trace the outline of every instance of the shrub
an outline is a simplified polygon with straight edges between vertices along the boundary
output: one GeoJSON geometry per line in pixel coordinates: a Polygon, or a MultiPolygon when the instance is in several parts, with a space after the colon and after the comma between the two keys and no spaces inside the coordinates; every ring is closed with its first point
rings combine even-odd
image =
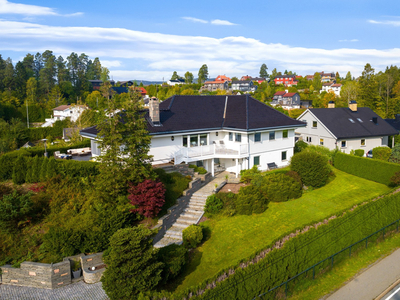
{"type": "Polygon", "coordinates": [[[1,184],[0,182],[0,199],[5,195],[11,194],[13,191],[13,190],[10,186],[6,184],[1,184]]]}
{"type": "Polygon", "coordinates": [[[31,192],[21,195],[18,191],[14,190],[12,194],[4,195],[0,201],[0,222],[2,222],[9,228],[14,228],[18,227],[18,223],[25,220],[30,217],[32,212],[33,204],[31,200],[31,192]]]}
{"type": "Polygon", "coordinates": [[[304,150],[304,149],[308,147],[308,144],[305,142],[301,140],[300,140],[296,142],[294,148],[294,154],[298,153],[304,150]]]}
{"type": "Polygon", "coordinates": [[[267,197],[269,201],[275,202],[279,202],[286,201],[290,199],[295,199],[301,197],[302,193],[302,186],[300,182],[289,176],[285,175],[281,173],[275,173],[277,174],[272,174],[264,177],[264,182],[262,188],[263,194],[267,197]]]}
{"type": "Polygon", "coordinates": [[[165,196],[165,189],[163,184],[159,181],[155,181],[150,179],[147,179],[135,186],[129,182],[128,197],[132,205],[136,207],[130,211],[136,212],[145,217],[150,218],[155,217],[159,212],[165,201],[164,194],[165,196]]]}
{"type": "Polygon", "coordinates": [[[261,175],[261,171],[259,170],[257,166],[253,166],[251,169],[245,170],[241,170],[240,174],[241,176],[241,177],[240,181],[245,183],[249,183],[256,177],[260,175],[261,175]]]}
{"type": "Polygon", "coordinates": [[[26,164],[27,163],[26,173],[25,182],[29,183],[33,183],[33,163],[34,159],[29,157],[28,156],[26,164]]]}
{"type": "Polygon", "coordinates": [[[399,186],[400,184],[400,171],[396,172],[390,179],[390,186],[399,186]]]}
{"type": "Polygon", "coordinates": [[[48,162],[47,166],[46,177],[47,178],[49,179],[54,177],[57,173],[56,166],[56,160],[52,157],[51,157],[48,162]]]}
{"type": "Polygon", "coordinates": [[[221,213],[226,216],[231,216],[235,215],[236,211],[236,207],[237,195],[231,192],[225,193],[218,192],[217,196],[223,203],[223,209],[221,213]]]}
{"type": "Polygon", "coordinates": [[[201,227],[197,225],[190,225],[190,226],[184,229],[182,233],[183,243],[186,247],[190,248],[194,248],[202,241],[203,237],[202,227],[201,227]]]}
{"type": "Polygon", "coordinates": [[[392,149],[391,156],[390,154],[389,162],[396,163],[400,163],[400,143],[398,144],[396,144],[392,149]]]}
{"type": "Polygon", "coordinates": [[[316,152],[303,151],[294,155],[291,160],[290,168],[299,174],[301,178],[303,183],[307,186],[317,187],[321,187],[325,185],[328,180],[331,170],[328,164],[328,158],[325,156],[316,152]]]}
{"type": "Polygon", "coordinates": [[[47,177],[47,170],[48,158],[44,158],[42,162],[42,164],[40,170],[39,181],[42,182],[46,181],[47,177]]]}
{"type": "Polygon", "coordinates": [[[300,183],[301,185],[302,183],[302,181],[300,175],[296,172],[291,170],[285,173],[287,174],[284,174],[294,179],[300,183]]]}
{"type": "Polygon", "coordinates": [[[163,283],[167,283],[170,280],[176,277],[181,271],[186,262],[187,249],[182,245],[173,244],[168,246],[161,248],[158,253],[158,260],[164,264],[163,269],[162,276],[163,283]]]}
{"type": "Polygon", "coordinates": [[[32,175],[31,180],[32,183],[36,183],[40,181],[40,171],[43,158],[38,158],[40,157],[36,156],[33,158],[32,165],[32,175]]]}
{"type": "Polygon", "coordinates": [[[13,167],[12,179],[15,184],[22,184],[25,182],[26,174],[26,159],[23,155],[19,156],[15,162],[14,169],[13,167]]]}
{"type": "Polygon", "coordinates": [[[236,210],[237,214],[250,215],[253,213],[260,213],[264,212],[267,208],[269,202],[267,198],[263,195],[258,187],[251,185],[240,188],[236,201],[236,210]]]}
{"type": "Polygon", "coordinates": [[[212,194],[207,198],[205,208],[205,213],[212,214],[217,214],[223,207],[223,202],[216,194],[212,194]]]}
{"type": "Polygon", "coordinates": [[[388,161],[390,157],[391,153],[391,149],[388,147],[374,147],[372,151],[373,159],[383,160],[384,161],[388,161]]]}
{"type": "Polygon", "coordinates": [[[354,151],[354,155],[359,157],[363,157],[364,155],[364,150],[362,149],[357,149],[354,151]]]}
{"type": "Polygon", "coordinates": [[[391,178],[396,172],[400,171],[400,165],[379,160],[362,157],[353,156],[345,154],[338,152],[335,157],[335,162],[334,166],[338,169],[353,175],[370,180],[384,184],[389,185],[391,184],[391,178]]]}
{"type": "Polygon", "coordinates": [[[198,172],[200,174],[206,174],[207,172],[207,170],[206,169],[202,167],[197,167],[199,168],[195,169],[195,172],[198,172]]]}

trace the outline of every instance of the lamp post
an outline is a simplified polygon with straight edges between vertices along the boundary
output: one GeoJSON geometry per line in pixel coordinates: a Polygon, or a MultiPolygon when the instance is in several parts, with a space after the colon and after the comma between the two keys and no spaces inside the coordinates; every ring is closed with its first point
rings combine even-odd
{"type": "Polygon", "coordinates": [[[48,155],[46,148],[46,143],[47,139],[42,139],[43,143],[44,141],[45,151],[44,155],[47,159],[48,155]]]}

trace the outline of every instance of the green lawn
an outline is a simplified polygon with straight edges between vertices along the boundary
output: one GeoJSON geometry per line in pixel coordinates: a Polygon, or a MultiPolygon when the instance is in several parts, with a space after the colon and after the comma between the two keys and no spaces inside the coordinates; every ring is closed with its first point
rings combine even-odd
{"type": "Polygon", "coordinates": [[[210,238],[199,247],[187,267],[185,272],[181,277],[176,291],[180,291],[191,286],[196,285],[205,280],[212,277],[222,269],[229,267],[259,251],[266,248],[273,240],[286,233],[290,233],[297,228],[331,215],[338,211],[349,208],[354,204],[377,196],[390,190],[387,186],[360,178],[334,169],[336,177],[327,185],[319,189],[305,192],[301,198],[286,202],[278,203],[270,203],[267,211],[262,214],[249,216],[219,217],[205,222],[206,226],[210,228],[211,234],[210,238]]]}

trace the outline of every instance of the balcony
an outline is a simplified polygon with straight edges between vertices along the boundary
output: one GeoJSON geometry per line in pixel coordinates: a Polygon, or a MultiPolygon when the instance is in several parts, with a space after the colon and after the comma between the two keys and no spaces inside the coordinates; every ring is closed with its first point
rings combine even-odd
{"type": "Polygon", "coordinates": [[[189,163],[195,161],[216,158],[243,158],[248,156],[248,144],[232,145],[227,146],[223,145],[212,144],[212,145],[193,147],[184,147],[175,153],[174,158],[175,164],[179,164],[183,162],[189,163]]]}

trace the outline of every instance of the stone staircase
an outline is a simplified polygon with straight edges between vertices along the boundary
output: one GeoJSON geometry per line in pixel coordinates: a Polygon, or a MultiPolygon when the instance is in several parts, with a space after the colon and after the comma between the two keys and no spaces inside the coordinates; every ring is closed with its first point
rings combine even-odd
{"type": "Polygon", "coordinates": [[[204,213],[204,207],[206,203],[206,200],[210,193],[206,193],[201,189],[192,195],[188,204],[183,210],[179,217],[175,222],[166,232],[163,238],[153,246],[159,248],[175,243],[178,244],[182,244],[182,233],[184,229],[193,224],[197,224],[200,220],[204,213]]]}

